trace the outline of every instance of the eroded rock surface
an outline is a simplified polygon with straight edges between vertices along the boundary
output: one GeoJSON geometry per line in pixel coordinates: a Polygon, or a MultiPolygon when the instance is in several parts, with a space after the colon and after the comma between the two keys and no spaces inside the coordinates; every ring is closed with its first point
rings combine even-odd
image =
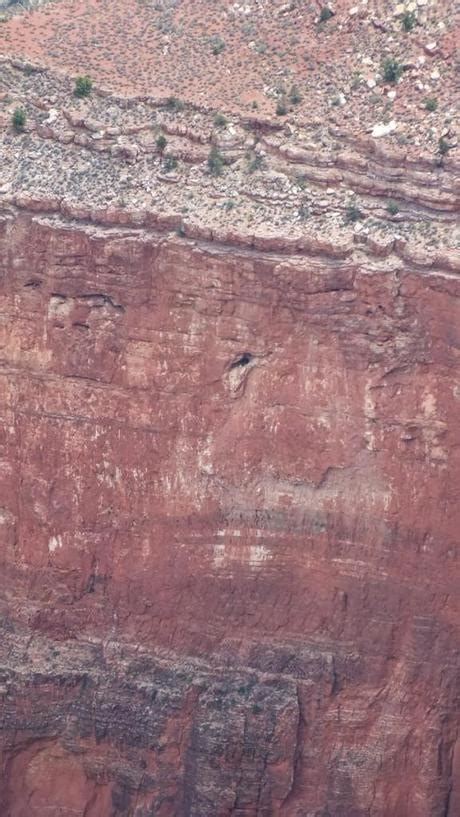
{"type": "Polygon", "coordinates": [[[452,781],[458,576],[455,572],[458,505],[455,501],[459,468],[457,350],[459,279],[453,273],[399,267],[232,248],[144,230],[95,227],[9,208],[2,220],[2,292],[5,335],[2,344],[2,583],[5,594],[3,656],[3,801],[10,816],[57,814],[236,814],[451,815],[452,781]]]}
{"type": "MultiPolygon", "coordinates": [[[[398,145],[393,134],[377,138],[333,122],[229,114],[227,123],[216,123],[216,111],[190,100],[178,107],[146,97],[122,100],[95,88],[89,100],[75,100],[70,80],[10,57],[1,60],[0,152],[0,817],[456,817],[460,810],[460,751],[457,743],[459,582],[458,563],[460,448],[460,272],[456,227],[458,158],[454,135],[445,154],[398,145]],[[24,130],[15,134],[10,117],[19,105],[27,112],[24,130]],[[213,175],[208,163],[212,145],[219,149],[220,173],[213,175]]],[[[50,4],[28,23],[61,9],[50,4]]],[[[436,140],[445,131],[436,113],[436,140]]],[[[361,7],[348,20],[367,19],[361,7]]]]}

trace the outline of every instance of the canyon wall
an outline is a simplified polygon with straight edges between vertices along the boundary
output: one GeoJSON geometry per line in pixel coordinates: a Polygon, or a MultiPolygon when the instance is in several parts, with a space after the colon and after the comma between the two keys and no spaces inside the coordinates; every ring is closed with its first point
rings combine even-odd
{"type": "Polygon", "coordinates": [[[104,224],[5,205],[0,224],[1,333],[0,338],[1,743],[0,810],[3,817],[270,817],[454,817],[460,808],[460,751],[455,746],[458,681],[458,586],[455,557],[459,526],[460,431],[459,422],[460,279],[449,268],[424,268],[392,256],[370,259],[359,247],[347,258],[238,246],[128,225],[104,224]]]}

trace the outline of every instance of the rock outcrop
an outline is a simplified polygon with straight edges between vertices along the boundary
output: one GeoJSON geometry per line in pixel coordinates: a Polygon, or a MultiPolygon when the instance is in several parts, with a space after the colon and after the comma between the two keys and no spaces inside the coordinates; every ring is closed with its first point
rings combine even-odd
{"type": "MultiPolygon", "coordinates": [[[[454,230],[458,204],[456,141],[448,132],[448,150],[428,153],[331,122],[232,113],[225,122],[204,104],[138,96],[127,101],[95,88],[89,100],[75,100],[72,81],[32,63],[6,57],[0,61],[0,300],[0,817],[456,817],[460,810],[460,751],[458,742],[460,391],[460,262],[454,230]],[[27,113],[24,128],[15,133],[10,119],[18,105],[27,113]]],[[[347,17],[349,28],[367,18],[364,4],[347,17]]]]}
{"type": "Polygon", "coordinates": [[[458,508],[455,498],[459,474],[458,277],[450,272],[312,256],[243,249],[141,229],[100,226],[9,208],[2,219],[2,431],[3,739],[4,770],[1,797],[9,817],[69,814],[312,815],[453,815],[458,782],[452,767],[455,732],[457,581],[455,567],[458,508]]]}

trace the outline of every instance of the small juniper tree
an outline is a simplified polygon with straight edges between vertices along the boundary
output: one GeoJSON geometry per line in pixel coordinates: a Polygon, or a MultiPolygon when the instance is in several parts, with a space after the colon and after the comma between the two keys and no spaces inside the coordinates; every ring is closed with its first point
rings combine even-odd
{"type": "Polygon", "coordinates": [[[406,11],[401,18],[401,23],[402,27],[405,32],[409,32],[415,27],[417,20],[416,15],[412,12],[406,11]]]}
{"type": "Polygon", "coordinates": [[[249,153],[248,172],[251,174],[259,170],[262,170],[264,166],[264,160],[261,154],[255,154],[252,159],[249,153]]]}
{"type": "Polygon", "coordinates": [[[383,77],[385,81],[389,83],[396,83],[400,78],[403,72],[403,66],[393,57],[387,57],[383,62],[382,67],[383,77]]]}
{"type": "Polygon", "coordinates": [[[393,216],[397,215],[399,212],[399,207],[397,203],[397,202],[392,199],[390,199],[387,204],[386,208],[388,213],[393,216]]]}
{"type": "Polygon", "coordinates": [[[163,168],[164,172],[168,173],[177,169],[178,163],[178,162],[176,158],[172,156],[167,156],[169,157],[166,157],[163,163],[163,168]]]}
{"type": "Polygon", "coordinates": [[[225,116],[221,113],[216,113],[216,114],[214,118],[214,126],[218,128],[225,128],[227,124],[227,120],[225,116]]]}
{"type": "Polygon", "coordinates": [[[92,81],[88,75],[77,77],[74,90],[74,95],[79,98],[83,98],[87,97],[91,94],[92,88],[92,81]]]}
{"type": "Polygon", "coordinates": [[[322,7],[320,12],[319,21],[321,23],[323,23],[329,20],[333,16],[333,12],[330,8],[326,7],[322,7]]]}
{"type": "Polygon", "coordinates": [[[438,104],[437,99],[433,97],[429,97],[424,100],[424,105],[425,109],[429,112],[433,112],[437,110],[438,104]]]}
{"type": "Polygon", "coordinates": [[[296,85],[293,85],[290,90],[289,94],[289,98],[292,105],[297,105],[302,101],[302,97],[298,88],[296,85]]]}
{"type": "Polygon", "coordinates": [[[210,151],[207,162],[209,171],[212,176],[218,176],[222,174],[224,164],[224,160],[222,154],[216,146],[213,146],[210,151]]]}
{"type": "Polygon", "coordinates": [[[13,113],[12,118],[12,126],[16,132],[22,132],[24,129],[26,121],[26,114],[23,108],[16,108],[13,113]]]}
{"type": "Polygon", "coordinates": [[[178,112],[182,110],[184,106],[182,101],[176,97],[171,96],[167,98],[165,105],[168,110],[174,112],[178,112]]]}
{"type": "Polygon", "coordinates": [[[212,53],[217,56],[225,49],[225,42],[220,35],[213,35],[209,40],[211,47],[212,53]]]}
{"type": "Polygon", "coordinates": [[[161,134],[157,137],[156,142],[156,146],[159,152],[162,153],[166,147],[167,143],[167,141],[164,135],[162,134],[161,134]]]}
{"type": "Polygon", "coordinates": [[[451,148],[451,146],[444,137],[441,137],[438,142],[438,149],[441,156],[444,157],[448,153],[451,148]]]}
{"type": "Polygon", "coordinates": [[[355,223],[360,220],[364,218],[364,214],[356,204],[352,203],[347,207],[345,217],[347,223],[355,223]]]}
{"type": "Polygon", "coordinates": [[[283,116],[287,114],[287,106],[284,97],[278,101],[276,108],[276,114],[279,116],[283,116]]]}

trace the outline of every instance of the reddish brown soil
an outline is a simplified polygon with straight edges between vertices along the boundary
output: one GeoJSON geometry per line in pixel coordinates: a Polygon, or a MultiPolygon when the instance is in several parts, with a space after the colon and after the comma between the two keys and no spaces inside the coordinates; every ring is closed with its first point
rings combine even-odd
{"type": "Polygon", "coordinates": [[[2,25],[3,41],[0,50],[57,68],[71,74],[88,73],[99,83],[121,94],[163,96],[170,94],[226,110],[255,110],[274,115],[278,99],[285,93],[290,114],[310,119],[326,114],[367,126],[382,118],[404,117],[407,131],[402,137],[411,139],[431,123],[422,101],[428,96],[436,96],[439,112],[449,118],[455,91],[454,57],[457,38],[449,3],[442,2],[419,9],[421,23],[408,33],[404,32],[395,13],[396,4],[377,0],[355,7],[353,0],[340,0],[334,4],[336,15],[326,23],[318,24],[321,4],[272,0],[233,5],[223,0],[183,0],[179,3],[116,0],[106,3],[95,0],[64,0],[15,17],[2,25]],[[398,87],[394,101],[386,95],[391,86],[369,87],[367,83],[379,73],[383,59],[389,55],[397,57],[408,69],[398,87]],[[292,106],[288,95],[293,85],[297,85],[303,100],[292,106]],[[434,40],[438,46],[434,56],[427,56],[424,47],[434,40]],[[224,44],[220,53],[213,53],[217,38],[224,44]]]}

